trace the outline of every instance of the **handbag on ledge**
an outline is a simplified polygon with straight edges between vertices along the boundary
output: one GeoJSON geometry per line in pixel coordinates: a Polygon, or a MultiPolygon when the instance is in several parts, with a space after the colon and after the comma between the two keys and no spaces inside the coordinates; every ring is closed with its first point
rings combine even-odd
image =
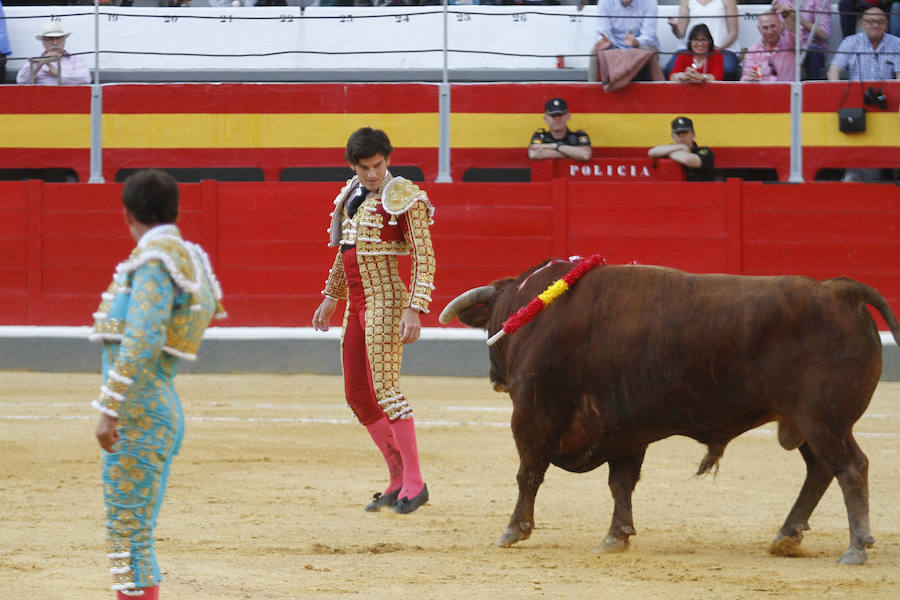
{"type": "MultiPolygon", "coordinates": [[[[866,131],[866,113],[865,108],[861,107],[853,108],[841,108],[842,103],[843,104],[851,85],[849,80],[841,99],[837,113],[839,130],[844,133],[861,132],[866,131]]],[[[862,81],[859,81],[860,88],[862,91],[862,81]]]]}
{"type": "Polygon", "coordinates": [[[838,120],[839,130],[846,133],[853,132],[862,132],[866,130],[866,112],[864,108],[859,107],[857,108],[842,108],[838,109],[838,120]]]}

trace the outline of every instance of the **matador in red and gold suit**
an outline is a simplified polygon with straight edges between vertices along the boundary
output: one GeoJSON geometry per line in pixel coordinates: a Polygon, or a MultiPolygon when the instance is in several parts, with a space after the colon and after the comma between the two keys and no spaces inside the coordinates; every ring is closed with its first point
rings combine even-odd
{"type": "MultiPolygon", "coordinates": [[[[378,188],[355,177],[349,180],[337,196],[330,229],[330,246],[339,248],[325,285],[323,306],[333,306],[337,300],[346,300],[341,348],[346,398],[355,415],[367,429],[387,462],[391,480],[383,493],[378,493],[366,507],[367,512],[389,507],[401,514],[412,512],[428,500],[428,492],[420,472],[412,409],[399,386],[403,342],[413,341],[418,335],[418,313],[428,312],[432,294],[436,263],[429,229],[435,211],[425,192],[409,180],[393,176],[384,169],[384,176],[378,188]],[[409,255],[411,264],[410,286],[408,291],[399,274],[397,256],[409,255]],[[404,313],[412,310],[416,321],[414,337],[404,334],[404,313]]],[[[321,307],[313,321],[317,329],[328,329],[319,322],[321,307]]]]}

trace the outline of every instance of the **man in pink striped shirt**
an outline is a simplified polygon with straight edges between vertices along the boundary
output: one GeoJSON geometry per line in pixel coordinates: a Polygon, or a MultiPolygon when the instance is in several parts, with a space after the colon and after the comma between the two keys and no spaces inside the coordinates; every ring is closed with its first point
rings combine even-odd
{"type": "Polygon", "coordinates": [[[795,77],[795,11],[786,9],[784,21],[776,12],[765,12],[758,16],[758,28],[762,39],[748,48],[744,60],[741,80],[746,82],[793,81],[795,77]]]}

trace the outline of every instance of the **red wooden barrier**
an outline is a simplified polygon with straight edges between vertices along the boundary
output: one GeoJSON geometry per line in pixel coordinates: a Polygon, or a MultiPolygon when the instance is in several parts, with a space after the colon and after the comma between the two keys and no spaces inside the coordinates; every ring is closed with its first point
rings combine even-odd
{"type": "Polygon", "coordinates": [[[610,157],[608,158],[596,158],[583,162],[561,159],[531,161],[531,181],[547,181],[555,178],[599,182],[626,182],[681,181],[685,179],[683,169],[678,163],[668,159],[610,157]]]}
{"type": "MultiPolygon", "coordinates": [[[[428,184],[424,186],[436,207],[433,235],[439,265],[432,313],[422,319],[425,326],[436,326],[439,309],[460,291],[517,273],[547,258],[601,253],[612,263],[638,262],[671,266],[697,272],[724,272],[752,274],[804,274],[819,278],[848,275],[877,287],[900,313],[900,187],[886,185],[825,183],[778,185],[732,181],[721,183],[597,183],[560,180],[520,184],[428,184]]],[[[338,185],[329,183],[206,183],[182,185],[181,227],[186,236],[205,245],[223,286],[230,317],[223,326],[308,326],[334,252],[326,247],[329,214],[338,185]]],[[[83,325],[88,323],[116,263],[126,258],[133,244],[123,223],[119,184],[44,184],[32,181],[0,184],[0,323],[10,325],[83,325]]]]}

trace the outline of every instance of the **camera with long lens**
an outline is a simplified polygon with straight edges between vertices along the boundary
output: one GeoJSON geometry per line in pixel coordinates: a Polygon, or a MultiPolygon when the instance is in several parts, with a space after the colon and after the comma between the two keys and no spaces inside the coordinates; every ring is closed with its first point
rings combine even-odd
{"type": "Polygon", "coordinates": [[[874,88],[870,86],[863,94],[863,100],[865,105],[872,105],[879,106],[882,110],[886,110],[887,106],[887,99],[881,88],[874,88]]]}

